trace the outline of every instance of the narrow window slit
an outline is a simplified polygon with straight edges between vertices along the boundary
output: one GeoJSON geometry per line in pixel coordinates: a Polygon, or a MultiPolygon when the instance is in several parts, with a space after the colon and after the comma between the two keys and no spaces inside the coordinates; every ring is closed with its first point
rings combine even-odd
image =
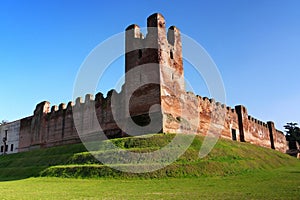
{"type": "Polygon", "coordinates": [[[173,59],[173,53],[174,52],[170,51],[170,58],[173,59]]]}

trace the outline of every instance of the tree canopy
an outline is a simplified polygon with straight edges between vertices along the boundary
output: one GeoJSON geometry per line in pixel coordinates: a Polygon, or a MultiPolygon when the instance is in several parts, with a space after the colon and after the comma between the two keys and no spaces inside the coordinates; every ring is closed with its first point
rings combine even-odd
{"type": "Polygon", "coordinates": [[[297,125],[299,124],[291,122],[289,123],[287,123],[284,127],[286,130],[286,136],[287,142],[288,140],[290,144],[289,145],[290,150],[291,148],[293,149],[297,149],[297,144],[296,144],[297,142],[300,147],[300,129],[297,125]]]}
{"type": "Polygon", "coordinates": [[[8,121],[6,120],[2,120],[0,123],[0,125],[3,125],[8,123],[8,121]]]}

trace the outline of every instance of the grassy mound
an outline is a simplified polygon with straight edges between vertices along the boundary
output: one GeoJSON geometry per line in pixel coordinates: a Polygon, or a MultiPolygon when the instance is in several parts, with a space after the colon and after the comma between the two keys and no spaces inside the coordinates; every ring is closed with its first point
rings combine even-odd
{"type": "Polygon", "coordinates": [[[15,154],[5,155],[0,156],[0,180],[10,180],[19,179],[38,176],[40,172],[51,166],[66,164],[66,160],[70,159],[77,153],[86,151],[86,148],[81,144],[75,144],[71,145],[67,145],[58,147],[56,147],[45,149],[33,150],[28,152],[24,152],[15,154]]]}
{"type": "MultiPolygon", "coordinates": [[[[95,151],[91,153],[86,151],[85,147],[81,144],[69,145],[38,150],[11,155],[0,156],[0,179],[15,179],[24,178],[32,176],[43,176],[87,178],[110,177],[126,178],[131,177],[153,178],[160,177],[191,177],[221,175],[221,176],[241,174],[251,171],[275,169],[282,166],[295,165],[298,161],[294,158],[274,150],[256,146],[247,143],[243,143],[222,139],[220,139],[208,156],[201,159],[198,157],[199,151],[203,141],[203,137],[197,136],[185,153],[178,158],[175,162],[157,171],[139,174],[119,171],[104,165],[95,158],[92,153],[103,160],[113,158],[118,161],[123,161],[116,151],[106,150],[110,147],[108,140],[100,146],[95,147],[95,151]]],[[[136,152],[152,152],[165,146],[171,142],[175,135],[169,134],[156,134],[151,137],[143,138],[123,138],[110,140],[117,146],[127,151],[136,152]]],[[[154,165],[168,163],[170,160],[164,159],[159,163],[146,163],[137,161],[132,164],[120,164],[116,167],[127,169],[133,169],[138,166],[146,169],[154,165]]],[[[158,157],[153,157],[154,161],[158,157]]],[[[183,138],[187,136],[182,135],[183,138]]],[[[177,148],[175,146],[170,148],[177,148]]]]}

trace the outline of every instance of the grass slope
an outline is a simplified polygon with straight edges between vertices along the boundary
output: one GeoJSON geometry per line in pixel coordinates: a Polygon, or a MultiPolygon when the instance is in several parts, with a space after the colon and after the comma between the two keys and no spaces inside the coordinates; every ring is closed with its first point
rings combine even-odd
{"type": "Polygon", "coordinates": [[[73,155],[77,153],[86,151],[86,148],[81,144],[76,144],[72,145],[68,145],[57,147],[50,148],[46,149],[32,150],[32,151],[13,154],[2,156],[0,156],[0,180],[8,180],[21,179],[31,177],[39,176],[39,173],[50,166],[59,165],[66,163],[66,161],[73,157],[73,155]]]}
{"type": "Polygon", "coordinates": [[[300,193],[300,162],[295,166],[283,167],[272,170],[266,171],[251,172],[235,176],[221,176],[205,177],[183,178],[143,179],[72,179],[41,177],[22,180],[0,182],[1,199],[95,199],[273,199],[299,199],[300,193]]]}
{"type": "MultiPolygon", "coordinates": [[[[198,158],[199,150],[203,141],[203,137],[197,136],[186,152],[174,163],[162,169],[153,172],[141,174],[136,174],[121,172],[104,166],[89,153],[82,144],[69,145],[44,149],[4,156],[0,156],[0,180],[9,180],[25,178],[35,176],[74,177],[90,178],[109,177],[121,178],[136,177],[146,178],[179,177],[189,177],[212,176],[218,175],[222,176],[244,174],[248,172],[269,170],[285,166],[294,165],[298,163],[296,159],[289,156],[273,150],[256,146],[246,143],[241,143],[228,140],[220,139],[208,156],[202,159],[198,158]]],[[[148,152],[153,151],[168,144],[173,139],[174,135],[170,134],[159,134],[146,138],[123,138],[110,140],[116,145],[124,149],[136,152],[148,152]]],[[[109,157],[114,156],[113,151],[110,155],[106,150],[105,142],[101,147],[97,147],[97,154],[102,157],[109,157]]],[[[132,167],[139,164],[135,163],[132,167]]]]}

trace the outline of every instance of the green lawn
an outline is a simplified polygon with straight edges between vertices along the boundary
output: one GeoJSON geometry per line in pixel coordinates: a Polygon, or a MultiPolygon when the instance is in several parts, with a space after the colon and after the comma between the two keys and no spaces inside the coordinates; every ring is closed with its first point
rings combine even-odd
{"type": "MultiPolygon", "coordinates": [[[[259,171],[270,170],[286,166],[290,166],[298,163],[296,159],[280,152],[250,144],[237,142],[224,139],[220,139],[206,158],[199,159],[199,151],[204,138],[198,135],[186,152],[173,163],[165,168],[150,173],[138,174],[124,173],[104,166],[88,152],[82,144],[67,145],[45,149],[41,149],[15,154],[0,156],[0,181],[16,180],[34,177],[44,176],[48,177],[91,178],[97,178],[101,177],[110,178],[166,178],[170,177],[177,178],[238,175],[255,171],[259,171]]],[[[174,135],[170,134],[156,134],[148,138],[123,138],[110,140],[120,147],[129,151],[140,152],[147,152],[155,150],[168,144],[173,139],[174,135]]],[[[103,159],[123,160],[122,156],[116,156],[114,151],[107,151],[107,140],[100,146],[95,145],[97,155],[103,159]]],[[[147,168],[150,164],[154,164],[150,161],[146,163],[141,163],[137,162],[130,165],[124,165],[120,164],[119,166],[136,167],[137,165],[147,168]]],[[[168,158],[164,158],[161,162],[168,162],[168,158]]],[[[185,139],[186,135],[181,135],[182,139],[185,139]]],[[[153,157],[153,159],[159,159],[159,157],[153,157]]]]}
{"type": "MultiPolygon", "coordinates": [[[[88,152],[82,144],[68,145],[9,155],[0,156],[0,199],[126,199],[300,199],[300,161],[295,158],[271,149],[256,146],[252,144],[220,139],[208,156],[201,159],[197,156],[204,138],[198,135],[186,152],[170,165],[157,171],[143,174],[134,174],[117,171],[103,165],[88,152]]],[[[147,152],[155,150],[166,145],[173,139],[174,135],[170,134],[157,134],[147,138],[123,138],[111,140],[116,145],[129,151],[140,152],[147,152]]],[[[103,158],[109,158],[113,156],[117,160],[121,158],[114,155],[114,151],[107,151],[107,141],[99,146],[95,145],[95,153],[103,158]]],[[[132,167],[142,163],[137,162],[127,166],[132,167]]],[[[143,163],[145,168],[150,163],[143,163]]],[[[182,135],[182,139],[188,136],[182,135]]],[[[167,162],[167,159],[160,162],[167,162]]]]}
{"type": "Polygon", "coordinates": [[[300,161],[297,165],[288,167],[283,167],[269,171],[265,171],[251,172],[244,174],[233,176],[195,177],[191,178],[174,178],[152,179],[81,179],[53,178],[46,177],[30,178],[21,180],[0,182],[1,199],[299,199],[300,195],[300,161]]]}

